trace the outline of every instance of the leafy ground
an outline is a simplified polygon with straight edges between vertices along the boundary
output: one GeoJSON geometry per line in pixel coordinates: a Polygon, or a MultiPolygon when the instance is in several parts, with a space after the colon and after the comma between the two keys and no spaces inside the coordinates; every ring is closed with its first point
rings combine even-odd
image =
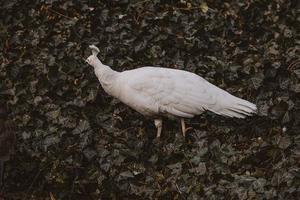
{"type": "Polygon", "coordinates": [[[300,6],[297,0],[246,0],[225,1],[217,0],[196,1],[156,0],[133,1],[125,0],[82,1],[34,0],[2,0],[0,4],[0,29],[1,57],[0,80],[1,103],[7,103],[12,111],[10,116],[19,124],[17,153],[8,164],[4,192],[9,199],[200,199],[300,199],[300,55],[300,6]],[[103,62],[120,71],[146,65],[152,65],[183,69],[199,74],[211,82],[238,96],[256,103],[259,108],[259,115],[245,120],[229,119],[208,113],[187,122],[193,128],[186,139],[181,138],[178,121],[167,121],[161,141],[154,141],[155,131],[153,123],[106,94],[100,86],[91,68],[82,60],[90,54],[88,44],[96,44],[100,49],[103,62]]]}

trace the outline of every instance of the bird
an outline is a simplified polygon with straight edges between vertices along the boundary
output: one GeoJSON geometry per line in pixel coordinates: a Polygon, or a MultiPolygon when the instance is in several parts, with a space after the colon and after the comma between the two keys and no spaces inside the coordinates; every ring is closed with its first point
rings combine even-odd
{"type": "Polygon", "coordinates": [[[94,45],[88,45],[92,53],[85,61],[94,68],[94,72],[105,92],[114,97],[143,115],[154,120],[154,124],[157,129],[156,137],[160,138],[162,132],[163,118],[180,119],[182,135],[185,137],[187,130],[184,119],[193,117],[201,114],[206,111],[210,111],[223,116],[239,118],[243,118],[257,114],[257,106],[249,101],[239,98],[212,84],[197,74],[183,70],[151,66],[147,66],[121,72],[117,72],[110,67],[102,63],[98,58],[99,48],[94,45]]]}
{"type": "Polygon", "coordinates": [[[4,170],[5,168],[4,163],[9,160],[11,155],[14,151],[15,143],[16,139],[15,132],[15,127],[14,123],[10,120],[8,120],[8,111],[6,107],[4,106],[0,106],[0,186],[1,188],[3,184],[4,174],[4,170]]]}

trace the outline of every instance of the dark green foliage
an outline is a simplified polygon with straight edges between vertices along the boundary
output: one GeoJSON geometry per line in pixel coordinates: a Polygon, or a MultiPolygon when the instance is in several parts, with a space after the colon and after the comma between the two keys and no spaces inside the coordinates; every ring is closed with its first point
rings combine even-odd
{"type": "Polygon", "coordinates": [[[215,1],[177,1],[173,0],[133,1],[124,0],[82,1],[62,1],[2,0],[0,4],[0,39],[1,48],[0,87],[1,103],[6,102],[12,111],[11,116],[19,128],[17,153],[7,166],[5,195],[14,199],[49,199],[51,194],[57,199],[287,199],[300,199],[300,70],[299,3],[295,0],[261,1],[257,0],[215,1]],[[83,61],[90,53],[87,46],[95,43],[100,49],[100,58],[106,64],[119,71],[146,65],[156,65],[187,70],[198,74],[235,95],[256,103],[259,108],[259,115],[246,120],[228,119],[208,113],[189,121],[188,125],[193,127],[185,141],[180,135],[180,129],[177,121],[166,121],[161,141],[153,140],[156,132],[153,123],[106,94],[100,86],[92,69],[83,61]]]}

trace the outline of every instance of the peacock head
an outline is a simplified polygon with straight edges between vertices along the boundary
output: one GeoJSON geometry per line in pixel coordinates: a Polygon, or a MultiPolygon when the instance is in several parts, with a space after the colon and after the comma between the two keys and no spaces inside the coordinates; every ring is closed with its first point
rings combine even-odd
{"type": "Polygon", "coordinates": [[[99,49],[94,45],[89,45],[89,47],[92,51],[92,55],[89,56],[86,60],[87,63],[92,66],[95,67],[100,61],[97,57],[98,52],[99,54],[99,49]]]}

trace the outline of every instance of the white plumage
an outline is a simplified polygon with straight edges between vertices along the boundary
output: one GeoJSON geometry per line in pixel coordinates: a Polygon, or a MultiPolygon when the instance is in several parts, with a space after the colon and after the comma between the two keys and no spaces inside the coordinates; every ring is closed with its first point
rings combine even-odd
{"type": "Polygon", "coordinates": [[[116,72],[109,67],[101,63],[97,56],[99,49],[92,44],[91,47],[93,54],[88,57],[87,61],[94,69],[96,75],[105,91],[142,114],[154,118],[156,127],[158,128],[157,137],[160,137],[162,128],[162,121],[161,116],[165,116],[173,118],[176,117],[181,119],[182,131],[185,136],[185,129],[184,118],[191,118],[202,113],[207,110],[211,111],[220,115],[231,117],[244,118],[252,115],[257,112],[257,106],[240,98],[234,96],[210,83],[201,77],[193,73],[181,70],[157,67],[146,67],[120,72],[116,72]]]}

